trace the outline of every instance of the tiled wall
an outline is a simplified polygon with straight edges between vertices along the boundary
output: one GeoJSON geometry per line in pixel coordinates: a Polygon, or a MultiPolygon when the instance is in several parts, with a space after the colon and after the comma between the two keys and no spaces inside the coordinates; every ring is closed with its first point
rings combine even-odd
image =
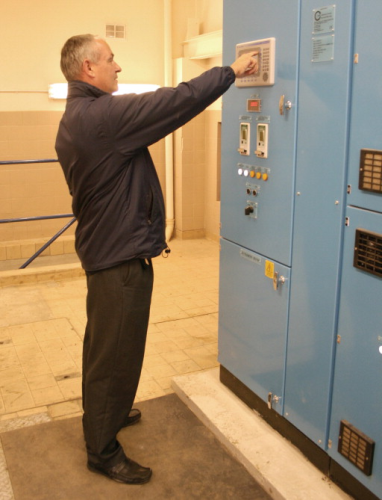
{"type": "Polygon", "coordinates": [[[204,190],[205,168],[205,117],[204,113],[195,118],[179,130],[176,135],[175,147],[175,193],[176,235],[184,239],[204,236],[204,190]]]}
{"type": "Polygon", "coordinates": [[[218,125],[222,112],[214,110],[206,110],[175,133],[175,194],[176,236],[183,239],[199,238],[206,236],[210,239],[219,240],[220,203],[217,196],[218,186],[218,125]]]}
{"type": "MultiPolygon", "coordinates": [[[[0,165],[0,219],[8,219],[67,213],[71,213],[71,201],[61,169],[58,163],[39,163],[19,165],[0,165]]],[[[0,113],[0,161],[8,161],[46,159],[55,159],[54,143],[58,125],[62,113],[54,111],[9,111],[0,113]]],[[[31,250],[35,242],[45,242],[69,221],[66,219],[12,223],[0,224],[0,258],[15,258],[26,257],[25,252],[31,250]]],[[[72,227],[66,235],[73,234],[74,229],[72,227]]]]}
{"type": "Polygon", "coordinates": [[[207,110],[205,113],[206,147],[205,191],[205,215],[204,224],[206,236],[210,239],[218,241],[220,232],[220,175],[219,171],[220,167],[220,155],[218,152],[220,147],[219,136],[219,123],[221,123],[221,110],[207,110]]]}
{"type": "MultiPolygon", "coordinates": [[[[220,202],[217,195],[219,178],[218,173],[218,125],[221,120],[221,100],[218,100],[198,116],[175,132],[174,148],[175,200],[175,229],[177,237],[184,239],[207,237],[215,240],[219,239],[220,202]]],[[[179,58],[174,61],[174,84],[186,81],[199,75],[210,67],[221,64],[220,58],[206,61],[194,60],[186,58],[179,58]]]]}
{"type": "MultiPolygon", "coordinates": [[[[71,198],[60,166],[57,162],[20,165],[0,165],[0,219],[8,219],[57,214],[71,214],[71,198]]],[[[55,139],[62,111],[10,111],[0,113],[0,161],[40,159],[57,159],[54,147],[55,139]]],[[[62,228],[70,219],[51,220],[0,224],[0,260],[30,257],[35,247],[39,248],[62,228]]],[[[74,253],[74,224],[45,254],[74,253]]],[[[163,187],[164,184],[164,145],[162,141],[150,148],[163,187]]]]}

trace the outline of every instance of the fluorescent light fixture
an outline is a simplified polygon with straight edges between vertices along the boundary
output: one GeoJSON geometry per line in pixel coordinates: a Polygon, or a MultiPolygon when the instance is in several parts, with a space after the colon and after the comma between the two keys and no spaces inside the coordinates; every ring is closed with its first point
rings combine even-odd
{"type": "Polygon", "coordinates": [[[112,94],[115,95],[119,95],[128,94],[132,93],[139,94],[147,92],[151,92],[156,90],[160,87],[158,85],[150,84],[126,84],[120,83],[122,84],[118,84],[118,90],[112,94]]]}
{"type": "MultiPolygon", "coordinates": [[[[154,91],[160,87],[158,85],[150,84],[124,84],[120,83],[122,84],[118,84],[118,90],[112,94],[115,95],[120,95],[133,93],[138,94],[154,91]]],[[[67,83],[56,83],[49,85],[49,91],[48,91],[50,99],[67,99],[68,87],[67,83]]]]}
{"type": "Polygon", "coordinates": [[[66,99],[67,97],[68,88],[67,83],[57,83],[49,85],[48,95],[49,94],[49,99],[66,99]]]}

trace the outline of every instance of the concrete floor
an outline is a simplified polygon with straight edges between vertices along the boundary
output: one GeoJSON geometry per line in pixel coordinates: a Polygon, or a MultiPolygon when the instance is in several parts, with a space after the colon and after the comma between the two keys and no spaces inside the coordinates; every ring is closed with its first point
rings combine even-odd
{"type": "MultiPolygon", "coordinates": [[[[217,381],[218,280],[219,244],[206,240],[175,241],[171,242],[172,253],[168,259],[158,258],[154,260],[155,280],[146,355],[136,402],[147,400],[176,392],[225,443],[276,500],[343,500],[349,498],[305,460],[299,452],[270,428],[264,428],[266,424],[217,381]]],[[[71,262],[20,271],[5,270],[0,273],[1,299],[0,306],[0,432],[48,421],[81,415],[81,362],[82,342],[86,319],[85,308],[86,286],[85,279],[79,264],[71,262]]],[[[0,449],[0,500],[12,500],[12,490],[7,474],[5,461],[0,449]]]]}
{"type": "Polygon", "coordinates": [[[242,463],[268,494],[275,500],[350,500],[351,498],[333,483],[305,458],[302,453],[270,426],[257,414],[250,409],[219,381],[219,370],[217,368],[203,372],[173,378],[173,387],[175,391],[182,400],[219,439],[238,461],[242,463]]]}

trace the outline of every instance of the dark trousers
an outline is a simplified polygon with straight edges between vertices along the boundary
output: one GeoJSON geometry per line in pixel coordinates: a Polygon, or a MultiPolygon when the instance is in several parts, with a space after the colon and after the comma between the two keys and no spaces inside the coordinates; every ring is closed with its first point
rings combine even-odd
{"type": "Polygon", "coordinates": [[[124,451],[116,439],[117,434],[125,423],[133,404],[140,377],[144,354],[153,284],[153,270],[151,261],[135,259],[109,269],[87,274],[88,293],[87,298],[87,324],[85,334],[83,352],[83,426],[89,462],[112,467],[125,457],[124,451]]]}

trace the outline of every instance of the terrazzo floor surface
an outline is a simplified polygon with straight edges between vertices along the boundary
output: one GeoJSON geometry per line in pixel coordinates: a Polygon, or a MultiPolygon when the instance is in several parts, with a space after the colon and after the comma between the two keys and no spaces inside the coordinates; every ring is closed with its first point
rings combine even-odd
{"type": "MultiPolygon", "coordinates": [[[[86,320],[85,304],[86,294],[85,276],[71,278],[66,269],[64,277],[57,272],[58,278],[42,282],[30,280],[27,284],[0,287],[0,432],[49,421],[82,416],[81,393],[81,366],[82,344],[86,320]]],[[[167,258],[157,257],[154,261],[155,280],[145,359],[136,402],[161,397],[172,393],[171,381],[174,376],[206,370],[217,366],[217,333],[219,245],[215,242],[203,239],[183,241],[174,239],[171,243],[171,255],[167,258]]],[[[0,449],[0,500],[12,499],[12,494],[3,453],[0,449]]],[[[72,266],[77,266],[73,255],[56,259],[40,257],[33,267],[43,266],[54,274],[56,263],[60,266],[68,262],[72,266]]],[[[22,261],[3,262],[0,272],[14,268],[16,276],[22,261]]]]}
{"type": "MultiPolygon", "coordinates": [[[[0,316],[0,422],[17,417],[22,417],[36,413],[47,412],[51,418],[80,414],[81,408],[81,365],[82,343],[86,321],[85,303],[86,285],[84,277],[21,285],[1,287],[0,316]]],[[[167,259],[160,257],[154,259],[155,280],[146,352],[137,401],[165,395],[172,392],[171,381],[173,376],[207,369],[217,366],[218,259],[219,248],[217,243],[205,240],[175,241],[171,242],[172,253],[167,259]]]]}

